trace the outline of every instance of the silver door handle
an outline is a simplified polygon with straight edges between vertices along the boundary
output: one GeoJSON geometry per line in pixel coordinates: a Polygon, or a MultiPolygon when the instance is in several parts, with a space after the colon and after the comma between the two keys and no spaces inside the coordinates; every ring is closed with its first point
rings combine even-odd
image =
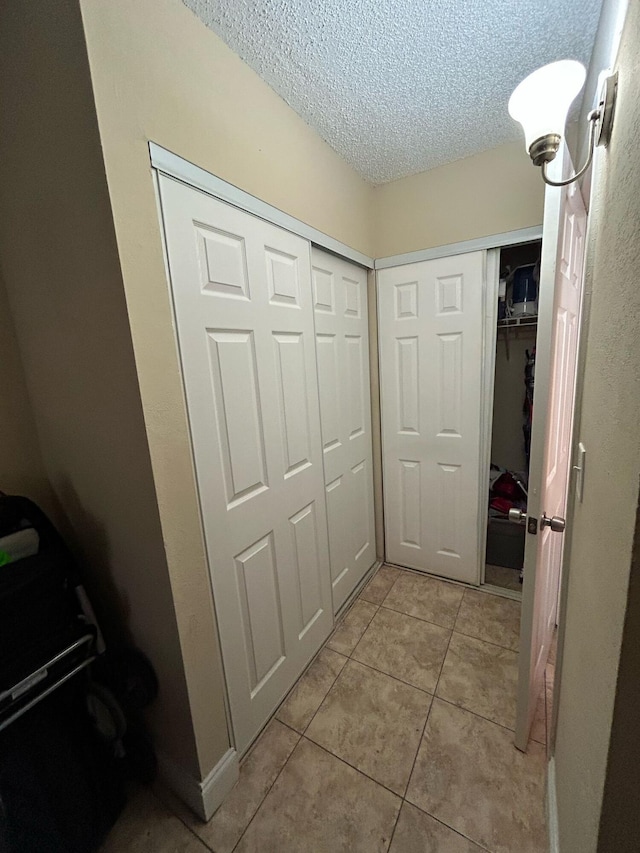
{"type": "Polygon", "coordinates": [[[526,511],[521,510],[516,508],[511,508],[508,515],[509,521],[514,523],[523,524],[526,519],[526,511]]]}
{"type": "Polygon", "coordinates": [[[558,516],[548,517],[543,512],[540,522],[541,527],[549,526],[553,532],[564,532],[566,525],[565,519],[558,516]]]}

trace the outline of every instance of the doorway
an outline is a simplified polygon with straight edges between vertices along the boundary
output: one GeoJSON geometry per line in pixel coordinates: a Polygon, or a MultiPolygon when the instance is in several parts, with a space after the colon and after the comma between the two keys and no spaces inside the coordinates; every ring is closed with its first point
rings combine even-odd
{"type": "Polygon", "coordinates": [[[484,560],[484,584],[520,598],[523,580],[525,525],[509,519],[510,510],[526,514],[528,498],[529,468],[537,335],[537,302],[542,242],[533,242],[500,249],[499,276],[489,469],[489,484],[487,500],[487,533],[484,560]]]}

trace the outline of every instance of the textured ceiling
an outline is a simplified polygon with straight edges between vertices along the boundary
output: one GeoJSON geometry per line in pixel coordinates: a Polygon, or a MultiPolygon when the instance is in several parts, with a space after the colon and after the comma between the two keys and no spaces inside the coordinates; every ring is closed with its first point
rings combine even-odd
{"type": "Polygon", "coordinates": [[[375,185],[440,165],[521,137],[519,128],[507,113],[507,100],[518,82],[535,68],[559,58],[576,58],[588,66],[602,0],[319,0],[182,0],[210,27],[360,174],[375,185]]]}

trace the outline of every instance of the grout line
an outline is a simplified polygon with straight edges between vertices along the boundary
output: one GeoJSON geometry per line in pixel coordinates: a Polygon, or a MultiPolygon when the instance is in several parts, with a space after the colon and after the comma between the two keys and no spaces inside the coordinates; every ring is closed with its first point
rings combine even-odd
{"type": "Polygon", "coordinates": [[[485,643],[504,650],[512,652],[514,654],[519,655],[519,651],[509,647],[484,638],[480,637],[455,629],[453,629],[453,633],[481,642],[485,643]]]}
{"type": "Polygon", "coordinates": [[[303,733],[292,727],[291,725],[280,720],[277,721],[287,728],[296,735],[300,738],[303,736],[303,733]]]}
{"type": "MultiPolygon", "coordinates": [[[[212,847],[201,837],[197,833],[178,813],[170,804],[165,802],[153,789],[149,788],[147,789],[151,795],[164,809],[172,814],[210,853],[215,853],[212,847]]],[[[180,800],[179,801],[181,806],[188,810],[190,808],[180,800]]],[[[177,797],[173,792],[169,791],[171,796],[177,797]]]]}
{"type": "MultiPolygon", "coordinates": [[[[287,726],[301,736],[303,736],[313,721],[320,708],[333,688],[333,687],[344,670],[349,660],[347,656],[341,655],[346,658],[345,662],[338,673],[336,674],[327,690],[324,694],[316,710],[302,732],[300,732],[292,727],[287,726]]],[[[280,720],[285,726],[287,724],[280,720]]],[[[340,653],[334,652],[338,654],[340,653]]]]}
{"type": "Polygon", "coordinates": [[[406,799],[406,795],[414,772],[417,759],[422,743],[433,705],[434,696],[432,696],[431,700],[423,728],[422,729],[414,758],[404,791],[402,796],[404,801],[406,799]]]}
{"type": "Polygon", "coordinates": [[[480,588],[461,581],[458,581],[418,569],[388,562],[385,562],[384,565],[412,575],[426,577],[439,582],[464,589],[470,589],[476,591],[480,588]]]}
{"type": "Polygon", "coordinates": [[[329,689],[318,706],[311,719],[305,728],[304,732],[306,732],[324,704],[329,694],[344,671],[349,661],[353,660],[351,656],[368,628],[379,609],[377,606],[374,613],[364,629],[360,638],[349,655],[345,655],[344,652],[338,652],[334,649],[329,649],[347,658],[347,661],[336,676],[329,689]]]}
{"type": "Polygon", "coordinates": [[[386,597],[384,602],[380,605],[380,607],[393,612],[408,616],[412,618],[417,619],[422,622],[425,622],[447,630],[453,630],[453,628],[424,618],[419,616],[414,615],[390,606],[391,605],[386,604],[386,597]]]}
{"type": "Polygon", "coordinates": [[[391,789],[385,784],[374,778],[360,768],[359,768],[352,764],[344,758],[331,751],[329,748],[313,740],[304,734],[301,739],[303,739],[322,750],[333,758],[339,761],[354,770],[358,773],[371,781],[378,786],[392,794],[402,802],[404,800],[404,796],[391,789]]]}
{"type": "Polygon", "coordinates": [[[435,694],[431,691],[416,685],[397,676],[383,670],[379,669],[371,664],[360,660],[357,658],[351,658],[352,662],[356,663],[378,673],[398,682],[399,683],[412,688],[433,698],[435,694]]]}
{"type": "Polygon", "coordinates": [[[453,628],[451,629],[451,633],[439,672],[438,677],[434,691],[434,696],[436,696],[440,680],[444,666],[451,642],[452,637],[455,630],[455,626],[461,608],[464,595],[464,593],[460,600],[453,623],[453,628]]]}
{"type": "MultiPolygon", "coordinates": [[[[279,710],[308,671],[311,665],[311,663],[305,670],[303,674],[299,677],[283,701],[280,705],[272,718],[295,734],[298,739],[294,747],[289,755],[276,775],[272,783],[264,794],[254,812],[235,845],[234,846],[232,852],[236,849],[265,800],[286,766],[298,745],[304,734],[295,729],[283,721],[278,719],[277,715],[279,710]]],[[[345,666],[343,666],[339,673],[335,677],[321,702],[319,707],[323,704],[325,699],[340,675],[345,666]]],[[[263,731],[251,748],[250,752],[247,754],[251,754],[258,745],[266,728],[263,731]]],[[[311,662],[314,662],[322,650],[327,647],[327,645],[329,638],[327,639],[311,662]]],[[[305,729],[306,730],[312,721],[319,708],[318,708],[305,729]]],[[[329,650],[335,652],[333,653],[339,654],[343,657],[348,657],[343,654],[336,652],[332,649],[329,650]]]]}
{"type": "Polygon", "coordinates": [[[409,805],[419,810],[421,813],[426,815],[462,838],[477,846],[481,850],[486,851],[486,853],[494,853],[490,849],[486,847],[481,843],[471,838],[463,833],[459,830],[414,803],[406,799],[402,801],[405,802],[409,805]]]}
{"type": "Polygon", "coordinates": [[[389,842],[386,849],[389,851],[393,842],[393,841],[399,820],[401,812],[405,802],[404,795],[400,801],[400,805],[393,828],[392,832],[390,834],[389,842]]]}
{"type": "MultiPolygon", "coordinates": [[[[403,799],[405,799],[412,778],[414,773],[418,755],[420,750],[426,729],[433,707],[434,699],[436,694],[445,660],[446,659],[453,634],[453,630],[451,630],[446,649],[444,654],[436,682],[433,695],[425,721],[411,769],[403,795],[403,799]]],[[[454,621],[454,626],[462,603],[462,595],[460,600],[454,621]]]]}
{"type": "MultiPolygon", "coordinates": [[[[403,802],[407,802],[413,805],[417,808],[420,808],[409,801],[406,797],[409,787],[411,780],[415,771],[415,767],[420,750],[423,741],[426,728],[432,712],[440,679],[449,648],[454,631],[452,630],[447,646],[447,650],[445,652],[436,684],[433,697],[430,706],[426,721],[421,735],[411,771],[409,775],[408,780],[403,797],[403,802]]],[[[460,609],[462,605],[463,595],[460,600],[454,621],[454,626],[457,619],[460,609]]],[[[450,827],[446,824],[443,824],[453,831],[465,838],[468,837],[456,832],[458,831],[453,828],[454,827],[450,827]]],[[[472,839],[468,839],[466,840],[472,841],[472,839]]],[[[423,813],[428,814],[427,811],[423,813]]],[[[433,817],[432,814],[428,816],[433,817]]],[[[443,823],[442,820],[438,822],[443,823]]],[[[436,820],[438,818],[433,818],[436,820]]],[[[419,810],[423,811],[422,809],[419,810]]],[[[395,834],[395,827],[394,832],[395,834]]],[[[397,827],[397,821],[396,824],[397,827]]]]}
{"type": "Polygon", "coordinates": [[[242,839],[246,833],[249,827],[257,815],[265,801],[287,765],[291,757],[298,747],[303,736],[291,729],[298,736],[298,740],[275,777],[273,781],[261,799],[259,804],[253,813],[250,819],[247,823],[237,841],[233,847],[231,853],[236,850],[242,839]]]}
{"type": "Polygon", "coordinates": [[[371,616],[357,641],[354,646],[348,654],[342,652],[340,653],[350,659],[357,646],[367,630],[381,606],[373,604],[370,601],[365,603],[375,608],[374,612],[371,616]]]}
{"type": "MultiPolygon", "coordinates": [[[[478,718],[497,726],[513,735],[516,730],[488,718],[474,711],[443,698],[443,697],[434,695],[434,699],[438,699],[439,701],[459,710],[469,713],[478,718]]],[[[534,740],[533,742],[540,746],[544,746],[544,744],[540,744],[539,742],[534,740]]],[[[534,739],[529,738],[530,741],[534,739]]],[[[521,754],[528,754],[525,752],[521,754]]]]}

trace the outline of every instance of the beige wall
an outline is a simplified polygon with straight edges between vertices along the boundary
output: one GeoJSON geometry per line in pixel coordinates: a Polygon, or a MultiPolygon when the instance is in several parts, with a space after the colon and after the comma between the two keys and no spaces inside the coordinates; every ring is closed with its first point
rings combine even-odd
{"type": "Polygon", "coordinates": [[[640,705],[640,608],[640,505],[636,514],[636,526],[622,645],[607,765],[607,772],[599,830],[598,853],[608,853],[613,850],[617,853],[636,853],[640,848],[640,730],[638,724],[638,709],[640,705]]]}
{"type": "Polygon", "coordinates": [[[376,187],[374,194],[374,225],[375,257],[383,257],[538,225],[542,222],[544,187],[538,169],[533,167],[524,149],[524,141],[501,146],[438,168],[376,187]]]}
{"type": "MultiPolygon", "coordinates": [[[[618,52],[621,33],[629,0],[603,0],[598,28],[583,91],[583,97],[578,121],[569,143],[574,162],[578,168],[586,158],[589,135],[587,130],[589,112],[596,107],[599,94],[598,79],[601,71],[612,68],[618,52]]],[[[587,203],[590,190],[591,173],[588,172],[582,180],[582,189],[587,203]]]]}
{"type": "MultiPolygon", "coordinates": [[[[640,3],[635,0],[630,5],[618,59],[619,89],[613,136],[609,150],[599,149],[594,174],[586,274],[588,326],[582,390],[579,402],[577,433],[587,450],[584,502],[576,504],[569,520],[569,558],[564,580],[566,623],[561,636],[561,675],[555,752],[561,853],[608,853],[640,849],[640,838],[621,844],[606,835],[613,828],[608,823],[598,845],[598,829],[605,779],[623,626],[627,601],[640,472],[640,372],[640,295],[637,272],[640,253],[640,161],[638,155],[640,119],[640,3]]],[[[623,803],[629,796],[628,779],[614,773],[608,780],[623,803]]],[[[638,810],[637,798],[627,808],[638,810]]]]}
{"type": "Polygon", "coordinates": [[[2,403],[2,415],[0,419],[0,490],[8,494],[19,494],[30,498],[55,517],[57,513],[52,491],[45,471],[37,438],[34,420],[30,405],[16,337],[4,283],[0,274],[0,399],[2,403]]]}
{"type": "MultiPolygon", "coordinates": [[[[152,658],[162,690],[150,713],[157,741],[187,772],[199,773],[202,746],[194,736],[182,655],[155,496],[112,221],[78,6],[73,0],[7,0],[2,5],[0,29],[0,256],[46,471],[67,522],[64,529],[82,562],[86,580],[108,640],[123,640],[130,636],[152,658]]],[[[209,720],[216,724],[215,710],[222,707],[207,587],[203,582],[199,589],[202,603],[192,611],[190,643],[199,643],[204,665],[198,696],[209,695],[209,720]],[[208,620],[205,631],[199,624],[203,610],[208,620]]],[[[227,739],[224,723],[212,726],[212,753],[227,739]]]]}

